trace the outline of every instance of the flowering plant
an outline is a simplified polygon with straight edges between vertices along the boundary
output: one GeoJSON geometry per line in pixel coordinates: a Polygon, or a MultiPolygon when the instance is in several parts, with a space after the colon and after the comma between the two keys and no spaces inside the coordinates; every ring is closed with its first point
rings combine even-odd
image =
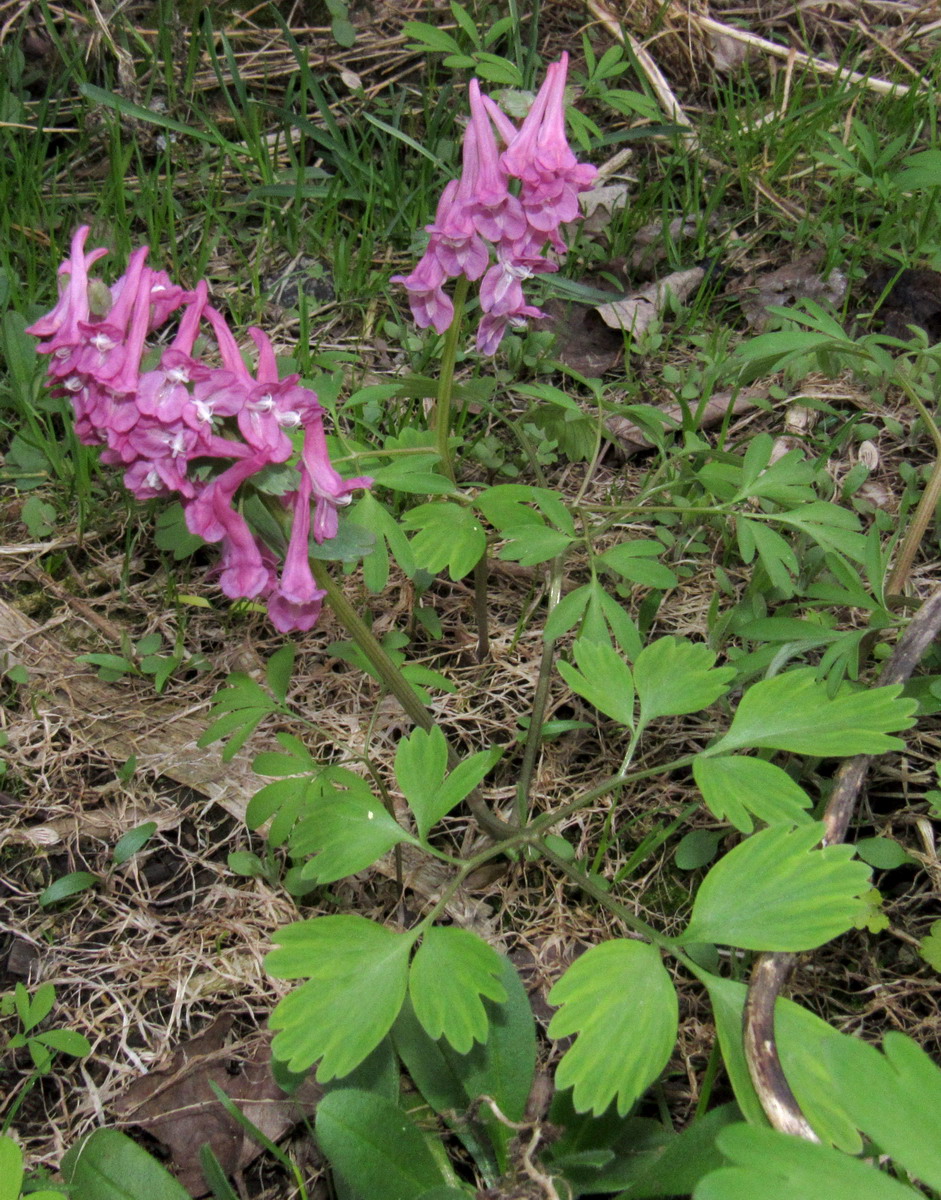
{"type": "Polygon", "coordinates": [[[279,381],[272,343],[260,328],[249,329],[258,353],[256,374],[249,372],[223,315],[208,303],[208,289],[202,280],[189,292],[172,283],[165,273],[146,266],[147,246],[132,253],[126,273],[110,287],[88,273],[106,249],[84,250],[89,228],[83,225],[73,236],[70,257],[60,265],[61,296],[53,309],[27,329],[41,340],[38,351],[49,356],[48,374],[54,393],[69,397],[76,416],[76,433],[84,444],[105,446],[102,461],[123,466],[125,486],[140,499],[176,493],[183,503],[188,529],[208,542],[221,544],[219,583],[230,598],[264,598],[272,622],[281,631],[308,630],[316,623],[325,593],[314,580],[309,561],[309,537],[320,543],[337,535],[337,507],[348,503],[352,490],[372,485],[368,476],[344,480],[329,461],[321,407],[314,392],[300,385],[297,374],[279,381]],[[303,431],[296,488],[283,495],[284,516],[292,515],[290,536],[279,574],[275,552],[247,524],[235,498],[264,467],[289,461],[296,451],[290,430],[303,431]],[[182,309],[176,337],[162,349],[157,365],[142,371],[148,337],[182,309]],[[214,334],[221,365],[210,365],[194,351],[203,321],[214,334]],[[214,473],[213,462],[227,464],[214,473]]]}
{"type": "Polygon", "coordinates": [[[438,204],[434,222],[425,228],[431,234],[425,254],[410,275],[392,277],[406,288],[416,324],[444,333],[455,319],[455,305],[442,286],[447,278],[481,279],[480,300],[482,314],[476,341],[478,351],[489,356],[496,351],[508,327],[523,325],[529,319],[547,315],[526,302],[521,283],[534,275],[557,271],[557,263],[542,254],[547,242],[559,257],[568,250],[560,228],[579,217],[578,193],[591,187],[598,170],[592,165],[578,163],[566,140],[564,95],[569,56],[564,52],[559,61],[549,65],[544,82],[519,129],[492,98],[482,93],[476,78],[469,85],[471,117],[464,137],[462,177],[447,184],[438,204]],[[510,189],[511,178],[519,181],[518,195],[510,189]],[[501,154],[496,138],[500,137],[505,147],[501,154]]]}

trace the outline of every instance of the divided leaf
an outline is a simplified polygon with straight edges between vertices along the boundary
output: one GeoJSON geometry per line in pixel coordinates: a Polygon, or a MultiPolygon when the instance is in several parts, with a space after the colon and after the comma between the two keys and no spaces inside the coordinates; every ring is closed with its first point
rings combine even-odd
{"type": "Polygon", "coordinates": [[[618,1113],[623,1116],[663,1069],[675,1044],[678,1025],[678,1004],[675,990],[656,947],[636,940],[616,939],[591,948],[572,965],[550,991],[549,1004],[563,1006],[552,1018],[547,1032],[555,1040],[576,1033],[576,1040],[560,1061],[555,1080],[557,1089],[573,1087],[573,1104],[578,1113],[590,1109],[599,1116],[616,1097],[618,1113]]]}
{"type": "Polygon", "coordinates": [[[299,821],[291,836],[291,851],[294,856],[317,855],[302,868],[302,878],[326,884],[365,869],[398,844],[408,842],[417,845],[417,840],[398,825],[376,797],[353,791],[344,792],[335,790],[320,799],[308,814],[299,821]]]}
{"type": "Polygon", "coordinates": [[[891,1031],[885,1036],[882,1054],[874,1047],[857,1039],[846,1038],[826,1046],[826,1060],[842,1102],[857,1125],[883,1152],[892,1156],[900,1166],[936,1192],[941,1189],[941,1071],[924,1050],[903,1034],[891,1031]]]}
{"type": "Polygon", "coordinates": [[[408,738],[400,740],[395,759],[395,773],[400,788],[414,815],[421,839],[426,839],[430,829],[473,791],[502,755],[501,747],[478,752],[465,759],[445,778],[447,766],[447,747],[441,728],[435,727],[428,731],[418,728],[408,738]]]}
{"type": "Polygon", "coordinates": [[[780,767],[757,758],[734,755],[705,756],[700,754],[693,761],[694,778],[710,811],[720,820],[727,820],[743,833],[752,833],[754,816],[768,824],[783,823],[804,824],[810,819],[806,809],[812,805],[811,797],[780,767]]]}
{"type": "Polygon", "coordinates": [[[814,849],[825,832],[822,821],[792,827],[775,825],[750,836],[723,857],[707,874],[697,893],[689,926],[679,939],[683,943],[700,942],[724,944],[746,949],[796,952],[813,949],[851,928],[861,912],[861,896],[869,888],[870,870],[864,863],[850,860],[854,848],[841,844],[814,849]]]}
{"type": "Polygon", "coordinates": [[[436,1040],[444,1036],[459,1054],[466,1054],[475,1042],[486,1042],[488,1030],[488,1016],[481,997],[501,1003],[507,999],[507,992],[499,980],[503,962],[495,950],[471,931],[453,927],[432,927],[425,934],[412,963],[409,975],[409,995],[416,1015],[429,1036],[436,1040]]]}
{"type": "Polygon", "coordinates": [[[647,645],[637,657],[634,666],[634,680],[640,702],[641,712],[640,724],[644,726],[657,717],[697,712],[707,707],[726,692],[736,672],[734,667],[715,668],[715,654],[704,644],[673,637],[663,637],[647,645]]]}
{"type": "Polygon", "coordinates": [[[707,1175],[695,1189],[694,1200],[779,1200],[783,1197],[825,1197],[829,1200],[915,1200],[923,1194],[907,1187],[863,1162],[828,1147],[769,1129],[739,1123],[721,1131],[717,1139],[718,1148],[734,1164],[707,1175]]]}
{"type": "Polygon", "coordinates": [[[559,672],[572,691],[586,699],[598,710],[629,728],[634,726],[634,686],[630,669],[618,652],[610,644],[578,638],[573,645],[573,653],[578,669],[563,660],[558,663],[559,672]]]}
{"type": "Polygon", "coordinates": [[[362,1062],[390,1030],[405,998],[408,975],[408,957],[416,935],[395,932],[359,916],[343,914],[316,918],[291,924],[275,934],[280,947],[266,956],[265,967],[274,978],[288,979],[309,977],[309,981],[282,998],[270,1016],[269,1027],[279,1031],[272,1042],[273,1056],[285,1060],[291,1072],[304,1071],[321,1058],[317,1074],[319,1083],[346,1075],[362,1062]]]}
{"type": "Polygon", "coordinates": [[[831,699],[825,684],[816,682],[814,667],[793,670],[755,683],[743,695],[728,733],[706,751],[707,755],[749,747],[763,747],[822,757],[852,756],[859,754],[878,754],[904,748],[901,739],[889,736],[891,732],[907,729],[913,724],[917,701],[900,695],[902,687],[898,685],[856,691],[844,689],[831,699]]]}

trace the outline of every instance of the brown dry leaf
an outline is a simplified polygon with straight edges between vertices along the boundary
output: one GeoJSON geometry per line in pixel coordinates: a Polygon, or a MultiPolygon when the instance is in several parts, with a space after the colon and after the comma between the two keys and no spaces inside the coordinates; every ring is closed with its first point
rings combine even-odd
{"type": "Polygon", "coordinates": [[[819,273],[819,254],[809,253],[775,270],[761,274],[750,272],[730,291],[741,296],[742,309],[748,324],[758,332],[766,325],[769,315],[768,310],[771,305],[786,306],[803,299],[828,302],[835,306],[839,305],[845,296],[847,285],[846,275],[834,269],[825,277],[819,273]]]}
{"type": "Polygon", "coordinates": [[[598,233],[607,228],[614,214],[626,207],[629,194],[629,185],[625,183],[614,183],[595,188],[579,197],[583,214],[582,228],[587,232],[598,233]]]}
{"type": "Polygon", "coordinates": [[[893,265],[875,268],[863,283],[863,291],[877,298],[888,287],[888,292],[878,314],[885,334],[907,340],[911,337],[909,326],[913,324],[924,329],[933,343],[941,339],[941,273],[929,268],[906,269],[899,272],[893,265]]]}
{"type": "Polygon", "coordinates": [[[539,327],[550,330],[556,335],[555,356],[563,363],[587,377],[599,377],[622,364],[624,350],[623,337],[602,322],[595,311],[585,305],[569,303],[551,298],[542,305],[550,320],[539,327]]]}
{"type": "Polygon", "coordinates": [[[138,1125],[162,1143],[170,1152],[174,1174],[194,1198],[209,1193],[199,1161],[199,1148],[208,1142],[227,1176],[246,1167],[262,1152],[260,1147],[225,1110],[209,1086],[214,1081],[238,1106],[244,1115],[272,1141],[277,1141],[295,1124],[312,1113],[324,1090],[308,1078],[293,1096],[287,1096],[276,1083],[270,1070],[270,1041],[266,1036],[242,1045],[225,1045],[233,1017],[223,1014],[202,1035],[178,1046],[167,1068],[153,1071],[135,1081],[115,1102],[115,1112],[128,1125],[138,1125]]]}
{"type": "MultiPolygon", "coordinates": [[[[686,239],[695,237],[704,220],[702,213],[697,213],[675,218],[664,227],[663,221],[654,221],[640,228],[634,236],[634,249],[630,257],[630,267],[633,272],[642,271],[650,271],[655,264],[666,259],[669,248],[686,239]]],[[[718,215],[712,214],[705,221],[706,227],[713,230],[718,224],[718,215]]]]}
{"type": "Polygon", "coordinates": [[[595,310],[609,328],[624,330],[636,338],[646,330],[654,320],[661,316],[670,300],[684,302],[703,280],[705,273],[704,268],[697,267],[672,273],[629,296],[614,302],[597,306],[595,310]]]}

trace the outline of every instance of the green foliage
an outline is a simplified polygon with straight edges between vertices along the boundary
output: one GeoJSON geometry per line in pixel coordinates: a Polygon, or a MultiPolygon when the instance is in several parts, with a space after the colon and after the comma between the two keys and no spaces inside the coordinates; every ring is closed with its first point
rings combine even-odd
{"type": "Polygon", "coordinates": [[[502,970],[500,956],[474,933],[456,928],[433,927],[425,933],[409,972],[409,995],[416,1017],[431,1039],[445,1038],[458,1054],[467,1054],[475,1042],[486,1042],[488,1033],[488,1016],[483,1003],[483,997],[499,1003],[506,1000],[507,994],[499,979],[502,970]]]}
{"type": "Polygon", "coordinates": [[[101,1127],[72,1146],[63,1159],[61,1169],[72,1200],[145,1200],[189,1200],[188,1194],[160,1163],[123,1132],[101,1127]]]}
{"type": "Polygon", "coordinates": [[[15,1014],[19,1021],[20,1031],[7,1039],[5,1045],[6,1050],[27,1049],[32,1060],[37,1074],[46,1074],[50,1071],[55,1053],[62,1053],[75,1057],[84,1057],[90,1053],[91,1047],[84,1035],[69,1029],[50,1029],[39,1033],[38,1028],[50,1013],[55,1003],[57,993],[52,983],[41,984],[31,997],[24,984],[17,982],[13,992],[0,996],[0,1016],[7,1017],[15,1014]]]}
{"type": "Polygon", "coordinates": [[[4,1134],[0,1134],[0,1200],[20,1200],[27,1195],[33,1200],[66,1200],[64,1193],[54,1190],[30,1187],[28,1192],[20,1193],[24,1180],[23,1156],[19,1146],[12,1138],[4,1134]]]}
{"type": "Polygon", "coordinates": [[[707,874],[697,893],[690,922],[680,939],[684,942],[711,942],[758,950],[799,951],[813,949],[852,927],[861,907],[860,898],[869,885],[870,871],[866,864],[850,861],[854,848],[841,844],[815,849],[823,834],[822,822],[791,827],[777,824],[752,835],[723,857],[707,874]]]}
{"type": "Polygon", "coordinates": [[[358,1200],[381,1195],[399,1200],[417,1200],[438,1187],[457,1183],[452,1173],[443,1171],[441,1160],[431,1149],[428,1136],[394,1103],[369,1093],[350,1089],[339,1089],[330,1092],[319,1102],[316,1121],[316,1136],[321,1149],[329,1159],[338,1181],[358,1200]]]}
{"type": "Polygon", "coordinates": [[[576,1042],[566,1052],[556,1072],[556,1086],[561,1089],[572,1087],[575,1111],[592,1111],[598,1116],[616,1098],[618,1115],[624,1115],[663,1069],[673,1048],[677,1034],[678,1004],[675,989],[656,948],[640,941],[613,940],[591,948],[572,965],[550,991],[549,1002],[562,1007],[549,1024],[549,1036],[558,1039],[577,1033],[576,1042]],[[612,1044],[620,1047],[617,1056],[611,1053],[612,1044]]]}

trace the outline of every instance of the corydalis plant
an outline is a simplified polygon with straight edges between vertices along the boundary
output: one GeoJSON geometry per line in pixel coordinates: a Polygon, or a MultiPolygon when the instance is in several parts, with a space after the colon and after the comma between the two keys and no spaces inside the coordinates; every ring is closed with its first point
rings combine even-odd
{"type": "Polygon", "coordinates": [[[41,340],[37,351],[49,355],[48,374],[54,393],[69,397],[75,414],[77,435],[84,444],[106,446],[101,460],[124,467],[124,484],[140,500],[175,493],[181,498],[189,531],[221,547],[220,587],[231,598],[265,599],[272,622],[281,632],[310,629],[317,620],[325,593],[316,585],[309,563],[309,537],[320,544],[338,533],[337,506],[348,503],[352,490],[372,485],[368,477],[343,480],[329,460],[323,424],[323,409],[313,391],[300,385],[297,374],[279,380],[273,347],[262,329],[249,329],[259,358],[254,376],[248,368],[222,315],[210,305],[204,280],[189,292],[172,283],[165,273],[146,267],[147,246],[133,252],[126,273],[109,288],[88,273],[106,249],[84,250],[89,228],[83,225],[73,236],[70,256],[60,267],[61,295],[55,307],[27,330],[41,340]],[[239,502],[253,477],[269,465],[287,463],[296,453],[290,431],[303,432],[296,488],[282,496],[285,520],[291,513],[291,532],[280,573],[276,553],[248,526],[239,502]],[[182,314],[175,337],[151,369],[142,370],[148,337],[180,309],[182,314]],[[211,365],[193,353],[204,321],[212,329],[221,365],[211,365]]]}
{"type": "Polygon", "coordinates": [[[416,324],[444,333],[455,318],[454,303],[443,287],[445,280],[463,276],[470,281],[480,280],[480,302],[483,315],[477,331],[477,349],[488,356],[496,351],[508,327],[547,315],[525,301],[522,283],[534,275],[557,271],[557,263],[543,254],[547,243],[558,257],[568,251],[560,228],[579,217],[578,193],[590,189],[598,170],[592,165],[578,163],[566,140],[564,95],[568,55],[548,67],[546,78],[519,129],[492,98],[482,93],[476,78],[469,85],[471,116],[464,138],[462,175],[447,185],[439,201],[434,222],[425,227],[431,236],[425,253],[409,276],[394,276],[392,281],[405,285],[416,324]],[[511,180],[519,181],[518,190],[511,189],[511,180]]]}

